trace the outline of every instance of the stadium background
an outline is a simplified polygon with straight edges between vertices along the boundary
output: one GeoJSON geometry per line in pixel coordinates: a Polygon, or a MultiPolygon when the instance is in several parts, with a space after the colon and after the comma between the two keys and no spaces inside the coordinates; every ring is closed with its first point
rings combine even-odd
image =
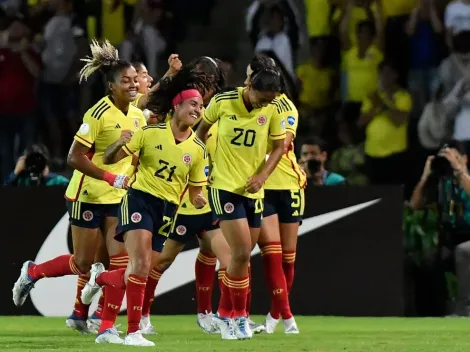
{"type": "MultiPolygon", "coordinates": [[[[431,249],[436,234],[432,229],[417,235],[410,223],[419,221],[404,212],[411,190],[419,179],[426,156],[436,150],[423,147],[418,136],[418,125],[421,115],[420,109],[414,109],[408,124],[408,144],[399,184],[404,183],[403,193],[400,186],[373,185],[366,188],[351,186],[347,189],[309,189],[306,218],[381,198],[380,202],[304,235],[300,242],[293,305],[294,310],[300,314],[362,315],[370,316],[407,315],[439,315],[426,293],[433,283],[426,280],[424,264],[419,260],[431,249]]],[[[339,39],[337,11],[346,5],[347,1],[297,0],[252,2],[248,0],[226,1],[153,0],[142,2],[150,15],[140,25],[151,23],[153,40],[164,43],[155,49],[156,57],[152,69],[157,79],[167,69],[166,59],[171,52],[179,53],[184,63],[201,54],[221,58],[231,70],[230,83],[240,84],[244,81],[245,67],[263,33],[264,14],[259,12],[256,6],[280,5],[292,58],[292,86],[299,100],[302,85],[297,80],[301,65],[309,61],[311,37],[327,37],[332,48],[331,60],[319,75],[333,78],[344,74],[339,60],[335,60],[334,48],[339,39]],[[328,3],[327,19],[321,17],[320,4],[328,3]],[[317,28],[319,22],[328,24],[322,29],[317,28]]],[[[67,176],[70,172],[64,162],[67,150],[84,111],[104,93],[103,84],[98,80],[79,86],[74,75],[55,82],[46,81],[41,77],[31,80],[10,76],[6,62],[1,62],[0,85],[11,90],[0,95],[0,129],[2,133],[2,178],[12,171],[23,146],[36,142],[44,142],[51,152],[51,169],[67,176]],[[34,95],[13,96],[13,85],[24,92],[35,91],[34,95]],[[68,102],[64,107],[56,104],[63,99],[68,102]],[[21,123],[11,124],[11,118],[17,118],[21,123]]],[[[116,46],[121,44],[120,53],[130,53],[131,57],[149,62],[138,29],[139,17],[133,18],[138,1],[1,0],[0,4],[5,11],[1,13],[0,39],[2,48],[8,48],[7,31],[13,20],[19,20],[27,29],[24,33],[32,50],[40,51],[45,29],[53,14],[47,7],[48,3],[71,4],[74,25],[69,28],[75,44],[69,44],[82,56],[83,43],[92,38],[109,38],[116,46]]],[[[0,199],[7,207],[2,213],[3,232],[12,235],[1,259],[9,282],[13,283],[22,262],[29,258],[34,260],[45,239],[65,213],[62,188],[42,190],[1,188],[0,199]]],[[[385,56],[393,59],[398,67],[403,87],[414,93],[409,87],[410,59],[409,39],[405,33],[405,25],[419,1],[383,0],[385,22],[382,33],[385,44],[385,56]]],[[[301,117],[307,122],[300,130],[297,145],[314,134],[320,134],[328,143],[330,157],[345,149],[338,134],[343,116],[340,84],[333,95],[301,117]]],[[[189,284],[162,296],[162,304],[153,308],[159,313],[192,313],[193,287],[189,284]],[[183,303],[174,308],[170,303],[176,296],[183,303]],[[159,310],[168,305],[168,311],[159,310]]],[[[255,282],[254,311],[263,314],[267,308],[263,301],[263,280],[256,257],[254,261],[255,282]]],[[[368,175],[364,168],[364,136],[354,140],[354,149],[360,160],[353,171],[368,175]]],[[[9,302],[0,308],[0,315],[39,313],[30,302],[22,311],[14,310],[9,302]]],[[[448,54],[442,35],[439,39],[438,59],[434,70],[448,54]]],[[[435,0],[432,4],[442,20],[447,1],[435,0]]],[[[330,163],[330,169],[348,175],[352,170],[330,163]]],[[[10,302],[10,290],[3,290],[4,301],[10,302]]],[[[73,58],[71,66],[79,62],[73,58]]],[[[305,102],[297,101],[302,108],[305,102]]]]}

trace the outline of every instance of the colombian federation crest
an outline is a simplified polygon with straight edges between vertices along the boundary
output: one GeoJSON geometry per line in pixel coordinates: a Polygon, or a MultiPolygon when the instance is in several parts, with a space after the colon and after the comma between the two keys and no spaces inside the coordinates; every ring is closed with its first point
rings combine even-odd
{"type": "Polygon", "coordinates": [[[182,235],[186,234],[187,230],[185,226],[181,225],[180,225],[176,227],[176,232],[178,235],[182,235]]]}
{"type": "Polygon", "coordinates": [[[258,117],[257,120],[258,125],[262,126],[266,124],[267,120],[268,119],[264,116],[262,115],[258,117]]]}
{"type": "Polygon", "coordinates": [[[183,156],[183,160],[184,164],[187,164],[191,163],[192,159],[192,157],[189,153],[185,153],[183,156]]]}
{"type": "Polygon", "coordinates": [[[134,126],[136,129],[139,128],[139,123],[138,119],[134,119],[133,122],[134,126]]]}

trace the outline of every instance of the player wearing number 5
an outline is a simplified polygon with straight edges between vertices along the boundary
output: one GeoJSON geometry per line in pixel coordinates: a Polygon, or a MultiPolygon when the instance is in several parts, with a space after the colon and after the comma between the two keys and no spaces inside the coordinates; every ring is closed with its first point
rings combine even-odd
{"type": "MultiPolygon", "coordinates": [[[[260,237],[258,242],[264,264],[265,274],[271,294],[271,307],[264,324],[266,333],[273,333],[280,319],[283,319],[285,333],[292,334],[300,333],[290,309],[288,294],[292,286],[298,229],[304,210],[304,188],[306,184],[306,177],[296,160],[293,141],[296,133],[298,122],[298,111],[286,94],[282,94],[275,102],[277,112],[285,118],[286,124],[286,134],[285,145],[287,150],[282,157],[277,167],[269,177],[264,185],[265,191],[263,219],[260,237]]],[[[253,72],[266,65],[276,66],[275,61],[269,57],[257,56],[251,62],[247,69],[247,80],[251,77],[253,72]]],[[[272,146],[268,145],[268,154],[272,146]]]]}
{"type": "Polygon", "coordinates": [[[224,284],[218,313],[213,322],[219,327],[223,339],[245,339],[253,337],[248,322],[246,309],[249,284],[248,267],[252,248],[257,243],[260,231],[263,206],[263,185],[278,163],[284,152],[285,123],[273,102],[281,89],[281,77],[278,68],[262,67],[251,75],[246,87],[229,92],[215,95],[206,109],[201,124],[198,129],[198,134],[202,139],[206,136],[210,126],[218,121],[218,138],[209,181],[209,199],[211,208],[218,219],[224,235],[231,249],[231,259],[223,280],[224,284]],[[272,140],[273,148],[269,158],[265,162],[267,149],[268,139],[272,140]],[[227,297],[231,297],[231,312],[226,308],[230,305],[222,304],[227,297]]]}
{"type": "Polygon", "coordinates": [[[202,97],[199,92],[211,89],[212,85],[206,75],[189,69],[184,68],[171,79],[163,80],[158,90],[151,94],[147,107],[157,115],[165,115],[172,111],[172,118],[165,123],[147,126],[136,132],[129,143],[117,151],[111,148],[106,151],[103,157],[104,164],[115,163],[140,151],[138,168],[130,183],[127,194],[123,198],[118,215],[119,221],[116,238],[124,242],[129,255],[129,266],[125,269],[105,272],[102,263],[94,264],[90,272],[90,280],[82,292],[82,302],[90,302],[103,285],[126,288],[127,302],[128,330],[123,343],[127,345],[142,346],[154,346],[153,342],[146,340],[139,329],[142,312],[142,306],[146,283],[152,264],[152,250],[160,252],[166,239],[164,228],[170,226],[181,196],[187,184],[191,202],[199,209],[208,202],[202,195],[202,188],[207,182],[205,171],[208,161],[206,148],[190,127],[200,115],[203,104],[202,97]]]}

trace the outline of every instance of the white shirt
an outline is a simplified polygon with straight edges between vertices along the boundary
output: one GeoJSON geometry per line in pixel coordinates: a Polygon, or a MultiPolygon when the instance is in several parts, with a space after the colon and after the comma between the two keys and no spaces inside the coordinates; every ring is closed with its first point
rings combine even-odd
{"type": "Polygon", "coordinates": [[[291,46],[290,41],[286,33],[281,32],[272,37],[265,35],[261,37],[258,41],[256,45],[255,52],[267,50],[272,50],[276,55],[280,61],[284,66],[287,72],[294,78],[295,76],[293,64],[292,50],[291,46]]]}
{"type": "Polygon", "coordinates": [[[449,3],[446,8],[445,15],[445,24],[446,28],[450,30],[455,34],[465,30],[470,30],[470,4],[464,3],[460,0],[449,3]]]}

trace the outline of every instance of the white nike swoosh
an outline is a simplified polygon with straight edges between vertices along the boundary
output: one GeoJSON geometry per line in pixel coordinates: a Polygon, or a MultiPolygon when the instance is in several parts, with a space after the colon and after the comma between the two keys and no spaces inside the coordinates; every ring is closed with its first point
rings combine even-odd
{"type": "MultiPolygon", "coordinates": [[[[76,290],[76,285],[77,279],[75,275],[58,278],[49,278],[39,281],[31,292],[31,298],[34,305],[40,314],[47,316],[68,316],[72,313],[76,290]]],[[[193,267],[200,249],[196,248],[191,250],[185,251],[178,255],[175,261],[166,272],[163,279],[159,282],[157,296],[174,290],[195,280],[194,270],[187,270],[193,267]]],[[[69,217],[66,213],[53,229],[44,242],[36,257],[35,262],[40,263],[51,259],[57,256],[69,253],[67,242],[67,234],[69,221],[69,217]]],[[[309,218],[303,220],[302,226],[300,226],[298,235],[300,236],[352,214],[379,202],[382,199],[377,199],[309,218]]],[[[93,312],[97,304],[98,296],[90,307],[90,312],[93,312]]],[[[252,256],[261,253],[257,245],[252,252],[252,256]]],[[[121,311],[126,310],[126,301],[124,298],[121,311]]]]}

